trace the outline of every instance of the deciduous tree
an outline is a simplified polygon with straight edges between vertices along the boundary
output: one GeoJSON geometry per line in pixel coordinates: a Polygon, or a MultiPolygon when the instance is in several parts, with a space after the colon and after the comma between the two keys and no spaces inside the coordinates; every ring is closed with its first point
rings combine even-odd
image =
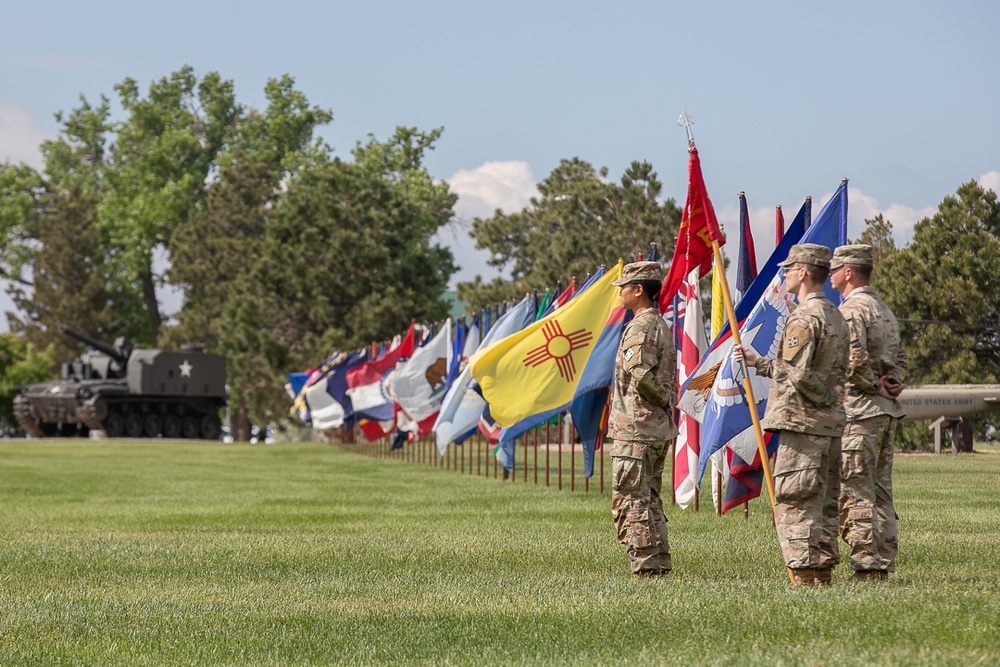
{"type": "Polygon", "coordinates": [[[448,313],[442,294],[455,269],[450,250],[431,243],[436,228],[428,224],[427,201],[412,198],[394,181],[361,165],[330,161],[300,171],[289,183],[268,220],[260,251],[236,282],[236,292],[226,303],[221,341],[230,363],[232,383],[240,389],[256,422],[264,422],[285,415],[289,402],[281,390],[287,371],[306,368],[335,350],[357,348],[404,331],[411,320],[428,321],[443,319],[448,313]]]}
{"type": "Polygon", "coordinates": [[[134,293],[136,306],[146,315],[145,341],[156,342],[163,319],[155,290],[158,278],[153,262],[156,251],[165,247],[175,230],[203,203],[211,172],[243,110],[236,102],[232,81],[225,81],[217,72],[210,72],[199,80],[191,67],[187,66],[150,84],[147,95],[143,97],[137,82],[129,77],[115,87],[127,118],[116,127],[116,138],[106,171],[107,191],[99,209],[99,222],[107,232],[115,249],[113,280],[117,290],[134,293]]]}

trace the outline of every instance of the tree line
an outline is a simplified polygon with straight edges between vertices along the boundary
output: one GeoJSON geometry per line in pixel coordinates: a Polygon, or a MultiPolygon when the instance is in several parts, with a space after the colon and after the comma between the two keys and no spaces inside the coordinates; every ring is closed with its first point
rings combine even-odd
{"type": "MultiPolygon", "coordinates": [[[[53,377],[60,364],[80,354],[79,344],[57,332],[63,322],[108,341],[122,335],[145,346],[175,347],[193,342],[227,356],[237,438],[249,439],[249,424],[272,422],[286,415],[285,373],[310,367],[332,350],[358,348],[405,330],[410,321],[436,321],[448,316],[445,292],[462,259],[434,241],[436,232],[455,222],[455,194],[426,170],[425,161],[444,131],[399,126],[390,138],[365,137],[344,157],[322,140],[318,130],[334,120],[332,111],[314,106],[288,75],[267,81],[263,109],[239,104],[233,84],[214,71],[200,77],[188,66],[142,87],[129,77],[114,87],[115,111],[107,95],[56,114],[59,136],[41,144],[43,167],[0,163],[0,270],[16,309],[6,314],[10,333],[0,336],[0,420],[9,424],[9,404],[18,383],[53,377]],[[182,293],[181,309],[168,318],[156,293],[164,285],[182,293]]],[[[889,220],[868,220],[861,240],[875,244],[882,259],[875,284],[902,321],[911,363],[910,382],[994,382],[1000,373],[996,334],[1000,303],[1000,215],[995,194],[970,181],[942,203],[937,214],[917,224],[911,244],[896,249],[889,220]]],[[[672,249],[681,213],[649,162],[634,161],[615,182],[606,169],[569,157],[538,184],[538,194],[525,209],[474,219],[469,233],[507,277],[458,283],[458,297],[475,309],[592,272],[598,266],[646,252],[651,241],[672,249]]]]}
{"type": "MultiPolygon", "coordinates": [[[[411,320],[434,321],[447,317],[446,288],[458,268],[451,251],[432,240],[439,229],[454,222],[455,193],[428,173],[424,161],[444,131],[400,127],[388,138],[365,137],[345,156],[338,155],[317,133],[334,118],[332,111],[314,106],[288,75],[267,81],[261,110],[238,103],[233,83],[215,72],[199,76],[187,66],[143,87],[129,77],[114,87],[115,109],[107,95],[94,102],[83,97],[72,111],[56,113],[59,136],[40,145],[43,167],[0,163],[0,269],[15,307],[7,316],[9,331],[0,343],[0,420],[10,424],[9,405],[18,384],[49,377],[81,351],[77,342],[57,333],[63,323],[110,341],[121,335],[146,347],[196,343],[226,356],[238,437],[249,438],[249,422],[266,423],[288,414],[283,386],[286,372],[307,368],[334,349],[355,349],[403,331],[411,320]],[[171,318],[163,313],[156,289],[165,286],[181,291],[183,305],[171,318]]],[[[473,307],[550,284],[549,277],[593,270],[596,264],[634,253],[654,229],[665,238],[673,234],[680,214],[673,202],[657,200],[662,187],[650,165],[635,163],[617,185],[605,183],[606,174],[579,160],[566,160],[553,174],[535,213],[540,223],[500,224],[502,239],[489,230],[480,232],[480,243],[517,261],[513,280],[459,287],[473,307]],[[625,237],[586,248],[580,240],[610,233],[641,216],[646,227],[633,249],[625,237]],[[557,230],[555,204],[575,210],[574,226],[557,230]],[[565,248],[560,256],[550,255],[554,246],[565,248]]]]}

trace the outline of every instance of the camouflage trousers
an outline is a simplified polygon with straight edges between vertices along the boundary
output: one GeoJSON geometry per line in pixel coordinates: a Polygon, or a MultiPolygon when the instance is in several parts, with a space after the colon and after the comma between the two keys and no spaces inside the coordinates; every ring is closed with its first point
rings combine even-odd
{"type": "Polygon", "coordinates": [[[852,569],[894,571],[898,547],[896,520],[892,494],[893,443],[899,419],[883,415],[848,423],[844,434],[841,459],[840,534],[851,548],[850,559],[852,569]]]}
{"type": "Polygon", "coordinates": [[[813,435],[781,430],[774,470],[775,498],[775,524],[786,566],[793,569],[822,569],[834,567],[839,561],[838,529],[838,504],[840,493],[840,460],[841,438],[813,435]]]}
{"type": "Polygon", "coordinates": [[[672,565],[667,535],[666,519],[661,498],[662,475],[668,450],[668,442],[615,442],[611,449],[612,465],[612,516],[616,525],[618,541],[626,545],[632,573],[664,573],[671,570],[672,565]]]}

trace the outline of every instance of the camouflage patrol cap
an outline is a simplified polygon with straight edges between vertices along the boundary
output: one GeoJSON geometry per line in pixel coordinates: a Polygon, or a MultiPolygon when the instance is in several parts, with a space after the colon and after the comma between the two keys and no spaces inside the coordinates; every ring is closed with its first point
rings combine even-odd
{"type": "Polygon", "coordinates": [[[779,266],[785,267],[797,263],[803,263],[825,268],[830,268],[830,250],[826,246],[809,243],[805,243],[792,246],[786,260],[779,263],[779,266]]]}
{"type": "Polygon", "coordinates": [[[661,275],[661,267],[658,262],[650,261],[641,261],[628,264],[623,267],[621,278],[611,283],[616,286],[623,286],[635,281],[648,280],[662,280],[661,275]]]}
{"type": "Polygon", "coordinates": [[[863,244],[838,246],[834,251],[830,266],[831,270],[838,268],[843,265],[855,265],[873,267],[873,250],[871,245],[863,244]]]}

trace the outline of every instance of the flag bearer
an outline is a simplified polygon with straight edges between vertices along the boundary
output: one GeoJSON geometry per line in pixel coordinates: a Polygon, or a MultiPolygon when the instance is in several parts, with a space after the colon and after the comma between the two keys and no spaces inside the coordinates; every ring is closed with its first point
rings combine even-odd
{"type": "Polygon", "coordinates": [[[672,415],[677,396],[676,375],[676,353],[670,333],[656,306],[661,285],[660,264],[647,261],[628,264],[623,268],[622,277],[612,284],[620,288],[620,302],[623,308],[633,311],[635,317],[626,325],[616,358],[613,397],[609,418],[608,437],[614,440],[611,450],[613,469],[612,494],[612,513],[619,541],[626,545],[633,577],[654,577],[669,572],[672,566],[661,494],[662,477],[669,441],[679,433],[672,415]]]}
{"type": "Polygon", "coordinates": [[[781,263],[788,292],[797,296],[799,305],[786,320],[775,360],[759,357],[749,346],[738,347],[734,355],[756,369],[758,375],[773,378],[762,428],[780,433],[774,472],[775,496],[775,522],[784,558],[795,586],[829,585],[832,569],[838,561],[838,505],[840,490],[840,450],[845,421],[843,393],[848,363],[849,331],[842,315],[824,295],[823,285],[829,273],[830,251],[824,245],[800,244],[792,247],[786,260],[781,263]]]}
{"type": "Polygon", "coordinates": [[[905,352],[901,343],[897,321],[892,312],[870,286],[873,263],[872,246],[859,244],[836,247],[831,263],[830,284],[845,297],[840,309],[850,329],[850,355],[845,403],[847,422],[843,438],[841,459],[840,534],[851,547],[850,560],[854,578],[858,580],[884,580],[894,569],[898,549],[895,513],[892,496],[893,441],[899,420],[905,413],[896,398],[904,387],[902,381],[906,366],[905,352]]]}

